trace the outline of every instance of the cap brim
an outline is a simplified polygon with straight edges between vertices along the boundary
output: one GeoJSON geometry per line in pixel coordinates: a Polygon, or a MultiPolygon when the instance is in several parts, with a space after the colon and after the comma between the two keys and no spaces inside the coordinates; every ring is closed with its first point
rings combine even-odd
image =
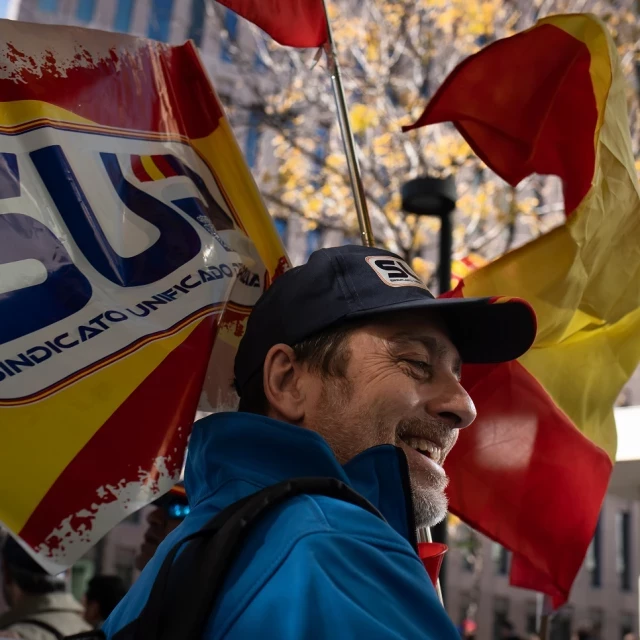
{"type": "Polygon", "coordinates": [[[499,363],[517,359],[529,350],[535,340],[537,325],[535,313],[529,303],[519,298],[496,297],[492,298],[452,298],[420,299],[368,310],[362,310],[349,315],[350,318],[373,316],[404,311],[437,311],[444,321],[452,339],[464,363],[499,363]]]}

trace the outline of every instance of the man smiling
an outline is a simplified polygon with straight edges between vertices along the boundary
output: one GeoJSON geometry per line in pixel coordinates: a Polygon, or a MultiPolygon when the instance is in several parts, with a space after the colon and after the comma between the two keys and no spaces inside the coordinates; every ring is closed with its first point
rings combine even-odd
{"type": "Polygon", "coordinates": [[[383,518],[360,506],[326,496],[302,495],[285,501],[255,526],[231,569],[202,637],[236,639],[261,636],[269,638],[458,638],[457,631],[447,617],[415,549],[415,526],[433,525],[445,516],[447,478],[442,465],[462,429],[474,422],[475,407],[460,382],[462,362],[500,362],[517,358],[529,348],[535,336],[535,318],[528,304],[518,300],[464,299],[436,300],[404,261],[385,250],[350,246],[314,252],[307,264],[287,272],[261,297],[250,318],[235,361],[236,386],[240,396],[240,412],[210,416],[196,424],[191,438],[185,480],[192,511],[161,546],[135,586],[105,626],[109,638],[140,615],[162,562],[173,545],[202,528],[216,513],[253,493],[287,479],[305,476],[338,478],[372,503],[383,518]]]}

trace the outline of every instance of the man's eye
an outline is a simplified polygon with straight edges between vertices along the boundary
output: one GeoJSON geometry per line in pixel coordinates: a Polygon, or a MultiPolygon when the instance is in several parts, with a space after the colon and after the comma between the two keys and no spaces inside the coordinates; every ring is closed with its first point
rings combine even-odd
{"type": "Polygon", "coordinates": [[[429,363],[422,361],[410,359],[405,359],[405,362],[415,369],[422,373],[427,374],[431,373],[432,369],[431,365],[429,363]]]}

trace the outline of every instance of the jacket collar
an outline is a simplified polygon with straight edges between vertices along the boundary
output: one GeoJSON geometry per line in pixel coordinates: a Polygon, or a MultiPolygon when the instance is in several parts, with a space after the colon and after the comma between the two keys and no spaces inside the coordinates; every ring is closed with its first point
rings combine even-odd
{"type": "MultiPolygon", "coordinates": [[[[185,485],[190,501],[194,506],[212,496],[225,484],[240,480],[260,488],[291,478],[315,476],[334,477],[349,485],[374,505],[393,528],[416,548],[415,530],[406,458],[401,450],[389,445],[376,447],[363,452],[344,466],[340,465],[328,444],[321,436],[313,431],[254,414],[240,413],[221,413],[206,417],[195,424],[191,437],[185,475],[185,485]]],[[[244,494],[252,492],[245,484],[244,494]]],[[[240,499],[244,495],[238,495],[233,499],[240,499]]]]}

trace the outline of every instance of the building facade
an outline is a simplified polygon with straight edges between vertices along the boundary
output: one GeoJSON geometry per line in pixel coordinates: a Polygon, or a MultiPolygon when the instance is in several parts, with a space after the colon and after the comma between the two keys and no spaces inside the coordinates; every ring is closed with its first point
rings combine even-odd
{"type": "MultiPolygon", "coordinates": [[[[588,625],[594,628],[594,640],[620,640],[628,633],[638,633],[638,577],[640,573],[640,502],[625,499],[609,494],[605,500],[596,532],[583,566],[575,582],[569,603],[555,615],[551,630],[551,640],[568,640],[579,627],[588,625]]],[[[464,543],[464,531],[451,533],[447,568],[446,607],[454,622],[458,624],[467,617],[470,604],[474,593],[479,593],[476,620],[478,626],[476,640],[491,640],[499,638],[498,631],[499,621],[506,619],[513,623],[519,635],[523,637],[536,632],[536,593],[509,586],[510,553],[499,545],[477,534],[480,540],[481,570],[474,573],[474,563],[469,562],[464,543]]]]}

